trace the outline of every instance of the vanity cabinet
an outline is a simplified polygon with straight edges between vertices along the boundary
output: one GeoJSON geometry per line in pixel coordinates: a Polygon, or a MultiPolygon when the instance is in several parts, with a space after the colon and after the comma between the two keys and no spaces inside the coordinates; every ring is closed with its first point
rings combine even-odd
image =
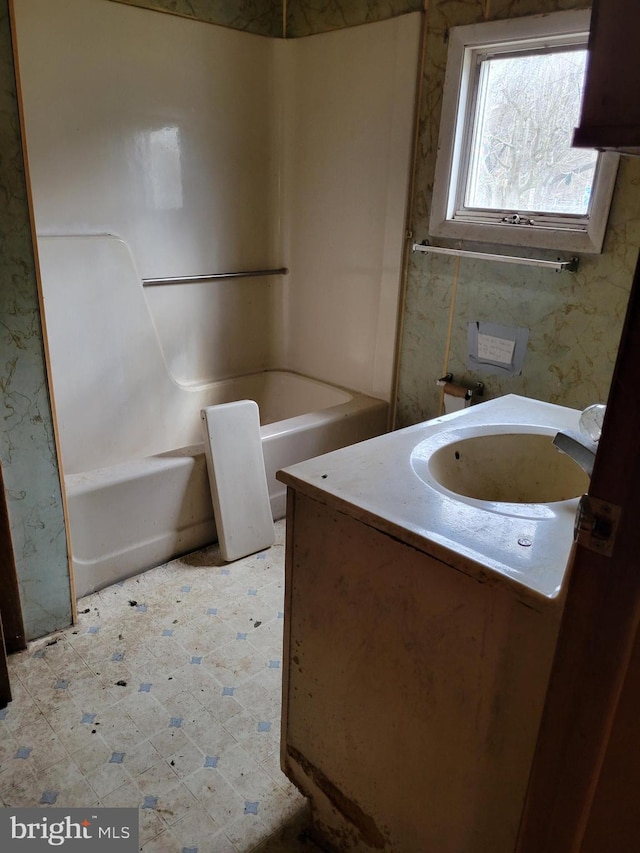
{"type": "Polygon", "coordinates": [[[513,853],[558,629],[558,607],[537,607],[487,575],[469,574],[381,529],[366,507],[336,499],[297,475],[279,473],[288,486],[283,711],[281,761],[285,773],[311,801],[314,834],[327,850],[417,853],[513,853]]]}
{"type": "Polygon", "coordinates": [[[574,144],[580,147],[616,150],[629,153],[640,154],[640,63],[638,56],[638,37],[640,33],[640,4],[635,0],[594,0],[592,10],[588,69],[580,123],[574,134],[574,144]]]}

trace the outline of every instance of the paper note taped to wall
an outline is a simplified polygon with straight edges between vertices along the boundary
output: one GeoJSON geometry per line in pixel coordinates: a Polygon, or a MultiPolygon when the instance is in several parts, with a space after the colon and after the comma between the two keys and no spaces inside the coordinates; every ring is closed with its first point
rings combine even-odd
{"type": "Polygon", "coordinates": [[[512,363],[515,346],[515,340],[511,340],[490,335],[478,333],[477,338],[477,354],[479,359],[496,362],[507,365],[512,363]]]}
{"type": "Polygon", "coordinates": [[[476,321],[468,323],[468,366],[470,370],[488,374],[503,375],[517,375],[521,373],[528,342],[529,330],[523,327],[510,327],[495,323],[480,322],[476,321]]]}

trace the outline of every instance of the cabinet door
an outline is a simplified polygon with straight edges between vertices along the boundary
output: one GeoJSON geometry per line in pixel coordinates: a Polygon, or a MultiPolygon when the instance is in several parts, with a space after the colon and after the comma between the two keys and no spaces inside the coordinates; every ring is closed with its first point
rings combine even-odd
{"type": "Polygon", "coordinates": [[[589,62],[580,125],[575,131],[574,144],[580,147],[598,148],[640,153],[640,67],[638,59],[640,28],[640,5],[637,0],[594,0],[592,13],[589,46],[589,62]]]}

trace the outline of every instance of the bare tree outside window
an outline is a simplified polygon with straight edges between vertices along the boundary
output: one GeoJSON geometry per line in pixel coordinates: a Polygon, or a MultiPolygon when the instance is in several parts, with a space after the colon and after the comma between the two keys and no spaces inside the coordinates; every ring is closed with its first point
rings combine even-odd
{"type": "Polygon", "coordinates": [[[482,60],[467,183],[464,201],[465,207],[535,213],[540,210],[555,214],[587,215],[596,170],[597,152],[571,148],[572,132],[579,122],[587,51],[581,48],[529,54],[496,56],[482,60]]]}

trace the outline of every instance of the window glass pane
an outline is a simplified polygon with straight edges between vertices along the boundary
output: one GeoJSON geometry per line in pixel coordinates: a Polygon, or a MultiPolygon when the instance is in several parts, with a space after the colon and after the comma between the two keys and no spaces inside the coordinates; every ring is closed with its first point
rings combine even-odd
{"type": "Polygon", "coordinates": [[[482,60],[464,203],[465,207],[581,215],[587,215],[598,152],[571,148],[573,129],[578,125],[587,53],[586,49],[565,49],[546,53],[492,57],[482,60]]]}

